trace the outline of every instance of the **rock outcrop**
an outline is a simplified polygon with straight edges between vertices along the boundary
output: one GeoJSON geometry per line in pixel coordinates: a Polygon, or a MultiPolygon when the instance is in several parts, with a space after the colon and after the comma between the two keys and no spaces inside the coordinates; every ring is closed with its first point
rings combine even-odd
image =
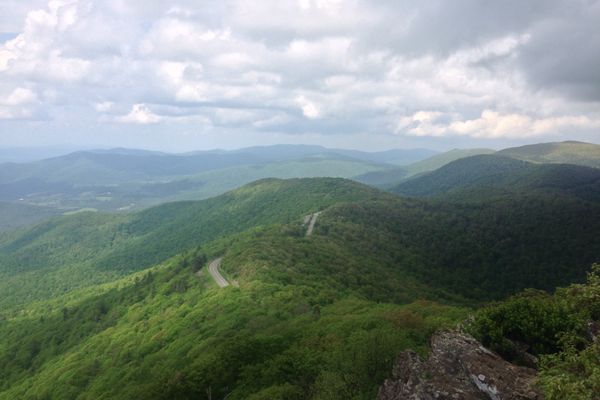
{"type": "Polygon", "coordinates": [[[386,380],[379,390],[378,400],[525,400],[543,400],[543,394],[534,386],[537,373],[532,369],[513,365],[484,347],[470,335],[456,331],[442,331],[431,338],[431,351],[428,359],[424,360],[412,351],[403,352],[396,360],[391,379],[386,380]]]}

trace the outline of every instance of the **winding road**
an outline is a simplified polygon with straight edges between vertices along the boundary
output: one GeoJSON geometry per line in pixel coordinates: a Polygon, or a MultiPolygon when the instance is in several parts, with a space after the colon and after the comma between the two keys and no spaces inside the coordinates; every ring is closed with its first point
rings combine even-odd
{"type": "MultiPolygon", "coordinates": [[[[221,274],[219,270],[221,263],[223,258],[221,257],[210,262],[208,267],[208,271],[211,276],[220,288],[228,287],[230,284],[221,274]]],[[[305,217],[304,222],[305,226],[308,222],[308,226],[306,236],[310,236],[312,233],[317,219],[321,212],[317,212],[312,214],[305,217]]],[[[197,275],[200,276],[201,272],[202,271],[198,271],[197,275]]],[[[237,286],[237,282],[234,280],[234,286],[237,286]]]]}
{"type": "Polygon", "coordinates": [[[308,217],[310,218],[310,220],[308,228],[306,234],[306,236],[310,236],[312,233],[317,219],[321,212],[317,212],[308,217]]]}
{"type": "Polygon", "coordinates": [[[208,270],[210,274],[217,284],[218,286],[222,288],[230,285],[228,281],[221,275],[219,271],[219,267],[222,261],[222,257],[221,257],[214,260],[209,264],[208,269],[208,270]]]}

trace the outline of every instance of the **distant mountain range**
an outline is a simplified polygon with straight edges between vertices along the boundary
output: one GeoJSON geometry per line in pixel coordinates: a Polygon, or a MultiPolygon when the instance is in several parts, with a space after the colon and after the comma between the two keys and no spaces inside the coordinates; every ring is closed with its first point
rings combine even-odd
{"type": "Polygon", "coordinates": [[[581,165],[600,168],[600,145],[586,143],[574,141],[567,141],[558,143],[544,143],[512,148],[499,151],[498,154],[527,161],[541,163],[557,163],[581,165]]]}
{"type": "Polygon", "coordinates": [[[219,150],[175,154],[133,149],[120,149],[81,151],[57,157],[25,163],[0,163],[0,215],[8,213],[9,204],[26,205],[30,207],[9,207],[12,218],[10,224],[0,222],[0,230],[27,225],[43,219],[50,215],[86,209],[114,212],[127,212],[170,201],[202,199],[215,196],[258,179],[269,178],[335,177],[348,178],[380,188],[391,189],[414,177],[433,171],[453,161],[480,154],[495,154],[526,161],[556,163],[563,162],[594,167],[598,167],[599,145],[575,142],[534,145],[503,150],[496,153],[488,149],[455,149],[441,154],[425,149],[392,150],[380,152],[365,152],[304,145],[283,145],[254,147],[231,151],[219,150]]]}
{"type": "MultiPolygon", "coordinates": [[[[81,151],[57,157],[26,163],[0,163],[0,199],[5,205],[0,204],[0,214],[8,203],[25,204],[32,207],[10,208],[13,215],[10,227],[25,225],[36,221],[33,211],[37,206],[39,219],[45,218],[49,209],[57,213],[74,211],[80,209],[93,209],[116,212],[128,211],[175,200],[195,200],[215,196],[258,179],[271,178],[322,177],[326,176],[349,178],[369,172],[389,169],[431,156],[435,152],[423,149],[397,150],[370,153],[350,150],[330,149],[318,146],[292,145],[255,147],[231,151],[220,150],[173,154],[142,150],[120,149],[81,151]]],[[[9,227],[0,223],[0,229],[9,227]]]]}
{"type": "Polygon", "coordinates": [[[408,178],[436,170],[453,161],[477,155],[493,154],[535,163],[558,163],[578,165],[600,168],[600,145],[570,141],[557,143],[545,143],[505,149],[497,152],[490,149],[454,149],[444,153],[438,154],[414,163],[391,170],[369,172],[355,178],[361,182],[377,186],[381,188],[388,189],[398,185],[408,178]]]}

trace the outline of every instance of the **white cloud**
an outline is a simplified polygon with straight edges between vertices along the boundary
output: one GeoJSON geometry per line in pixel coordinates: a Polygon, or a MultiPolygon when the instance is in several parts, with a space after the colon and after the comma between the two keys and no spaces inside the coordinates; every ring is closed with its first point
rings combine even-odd
{"type": "MultiPolygon", "coordinates": [[[[0,36],[0,101],[2,119],[45,117],[63,125],[116,121],[135,124],[158,124],[154,129],[168,131],[171,124],[190,125],[184,130],[193,132],[198,121],[211,126],[211,134],[224,141],[231,130],[241,129],[258,136],[268,131],[281,135],[372,134],[388,135],[396,140],[433,137],[472,138],[483,140],[591,136],[600,118],[597,103],[575,100],[544,88],[546,77],[531,88],[531,76],[522,60],[536,60],[532,49],[544,56],[546,27],[560,21],[573,27],[580,18],[586,21],[586,32],[594,32],[593,18],[599,6],[565,0],[534,0],[526,10],[515,0],[484,6],[472,0],[416,2],[372,2],[364,0],[241,0],[197,2],[182,0],[158,2],[130,2],[119,0],[64,0],[47,2],[6,0],[10,7],[0,4],[0,10],[20,20],[19,25],[10,24],[15,33],[0,36]]],[[[589,33],[589,51],[583,44],[578,51],[566,51],[573,59],[568,69],[570,89],[585,93],[588,99],[598,98],[596,72],[577,60],[594,60],[597,38],[589,33]]],[[[115,125],[95,124],[98,131],[114,129],[115,125]]],[[[172,140],[157,134],[155,140],[172,140]]],[[[80,135],[95,136],[91,130],[80,135]]]]}
{"type": "Polygon", "coordinates": [[[321,115],[321,111],[319,107],[313,102],[309,101],[306,97],[301,95],[296,98],[296,100],[300,107],[304,116],[309,119],[318,119],[321,115]]]}
{"type": "Polygon", "coordinates": [[[0,104],[8,106],[19,106],[29,104],[37,101],[37,96],[34,92],[29,89],[20,87],[13,90],[9,95],[4,98],[0,96],[0,104]]]}
{"type": "Polygon", "coordinates": [[[567,116],[553,117],[536,120],[533,122],[532,131],[539,136],[547,133],[556,133],[565,130],[583,129],[586,130],[596,130],[600,129],[600,118],[592,118],[580,115],[578,116],[567,116]]]}
{"type": "Polygon", "coordinates": [[[479,118],[465,121],[456,121],[450,124],[448,131],[461,135],[466,135],[474,137],[489,137],[493,138],[504,137],[518,137],[522,135],[535,135],[536,133],[531,130],[533,122],[532,118],[519,114],[507,114],[501,115],[500,113],[490,110],[484,110],[479,118]]]}
{"type": "Polygon", "coordinates": [[[256,60],[248,54],[241,52],[232,52],[228,53],[221,54],[213,58],[212,63],[215,67],[231,69],[232,70],[242,70],[256,64],[256,60]]]}
{"type": "Polygon", "coordinates": [[[185,55],[201,56],[207,52],[217,52],[227,47],[226,42],[230,40],[231,32],[228,28],[220,29],[213,29],[207,28],[198,23],[172,17],[166,17],[158,20],[142,40],[139,47],[140,53],[147,56],[160,57],[185,58],[185,55]]]}
{"type": "Polygon", "coordinates": [[[503,114],[490,110],[484,110],[479,118],[471,120],[461,121],[455,121],[449,125],[448,131],[461,135],[466,135],[477,138],[512,138],[533,137],[548,134],[559,134],[564,131],[570,132],[576,129],[583,129],[587,130],[596,129],[600,129],[600,119],[593,119],[586,116],[563,116],[543,118],[534,118],[527,115],[514,113],[510,114],[503,114]]]}
{"type": "Polygon", "coordinates": [[[534,118],[527,115],[515,113],[503,114],[493,110],[485,109],[478,118],[462,120],[459,115],[427,111],[420,111],[411,116],[402,117],[398,123],[397,132],[409,135],[426,137],[459,136],[468,136],[473,138],[496,139],[510,139],[532,137],[544,135],[555,135],[580,129],[587,130],[600,129],[600,118],[592,118],[585,116],[564,116],[541,118],[534,118]],[[450,122],[439,121],[444,118],[450,122]]]}
{"type": "Polygon", "coordinates": [[[18,87],[4,95],[0,95],[0,119],[6,120],[19,119],[35,119],[36,115],[36,109],[38,106],[39,100],[37,94],[28,88],[18,87]]]}
{"type": "Polygon", "coordinates": [[[95,103],[94,107],[96,111],[97,111],[100,113],[105,113],[109,111],[113,108],[114,104],[114,103],[109,101],[105,101],[103,102],[95,103]]]}
{"type": "Polygon", "coordinates": [[[396,129],[396,133],[408,132],[408,134],[415,136],[439,136],[443,135],[444,130],[441,125],[436,124],[437,120],[445,115],[444,113],[435,111],[419,111],[410,116],[401,117],[398,122],[396,129]]]}
{"type": "Polygon", "coordinates": [[[161,121],[161,117],[155,114],[149,109],[147,105],[143,104],[135,104],[127,115],[122,116],[117,118],[118,122],[126,123],[139,124],[152,124],[157,123],[161,121]]]}
{"type": "Polygon", "coordinates": [[[10,60],[14,59],[16,57],[13,52],[5,48],[1,47],[0,48],[0,72],[4,71],[8,69],[10,60]]]}
{"type": "Polygon", "coordinates": [[[50,1],[47,10],[35,10],[28,13],[25,22],[24,31],[15,38],[4,43],[0,48],[0,72],[4,72],[13,79],[27,79],[57,81],[76,81],[82,79],[88,71],[91,65],[90,61],[76,56],[65,56],[59,41],[61,37],[77,20],[77,2],[71,1],[50,1]]]}

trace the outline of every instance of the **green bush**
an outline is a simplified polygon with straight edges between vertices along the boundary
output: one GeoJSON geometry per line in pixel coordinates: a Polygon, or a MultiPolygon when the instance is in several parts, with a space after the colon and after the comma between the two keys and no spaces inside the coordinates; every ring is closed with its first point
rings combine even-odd
{"type": "Polygon", "coordinates": [[[540,383],[548,400],[597,400],[600,392],[600,341],[593,342],[587,329],[589,323],[598,323],[598,308],[600,304],[600,265],[594,265],[585,284],[575,284],[564,289],[560,289],[553,295],[531,290],[510,298],[505,301],[485,308],[478,312],[469,330],[485,344],[509,359],[519,360],[518,343],[524,343],[531,353],[540,356],[540,383]]]}

